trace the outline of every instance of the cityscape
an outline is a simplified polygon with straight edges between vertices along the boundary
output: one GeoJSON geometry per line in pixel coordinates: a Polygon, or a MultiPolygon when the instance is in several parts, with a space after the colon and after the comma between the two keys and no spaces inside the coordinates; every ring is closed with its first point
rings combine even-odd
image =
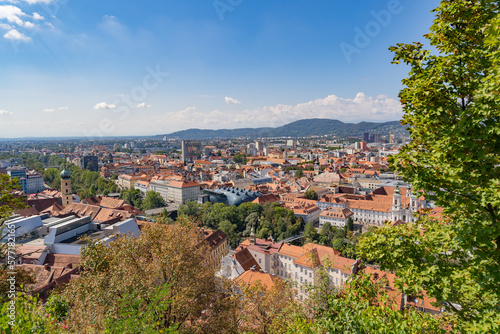
{"type": "Polygon", "coordinates": [[[390,1],[365,4],[319,1],[309,5],[295,0],[283,5],[220,0],[181,4],[149,0],[142,4],[106,2],[102,7],[63,0],[0,1],[0,45],[6,61],[0,67],[5,75],[0,91],[0,327],[2,333],[500,333],[500,142],[499,45],[500,5],[499,1],[390,1]]]}

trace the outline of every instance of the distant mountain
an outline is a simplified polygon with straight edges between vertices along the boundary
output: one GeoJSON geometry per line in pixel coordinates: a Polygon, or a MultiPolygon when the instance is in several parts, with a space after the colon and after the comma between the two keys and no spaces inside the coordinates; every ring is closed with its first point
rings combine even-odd
{"type": "Polygon", "coordinates": [[[358,123],[345,123],[338,120],[322,119],[308,119],[306,120],[300,120],[280,127],[274,128],[265,127],[261,128],[224,129],[218,130],[189,129],[172,133],[166,137],[177,139],[213,139],[217,138],[226,139],[244,137],[250,138],[267,137],[301,137],[329,135],[336,135],[341,137],[356,136],[363,136],[364,132],[387,134],[391,132],[406,131],[399,121],[395,121],[382,123],[364,122],[358,123]]]}

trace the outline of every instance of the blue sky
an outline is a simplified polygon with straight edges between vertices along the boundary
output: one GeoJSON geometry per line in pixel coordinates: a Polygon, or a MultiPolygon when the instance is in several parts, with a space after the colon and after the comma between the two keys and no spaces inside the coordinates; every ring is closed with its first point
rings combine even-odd
{"type": "Polygon", "coordinates": [[[282,125],[299,119],[321,117],[351,122],[399,120],[402,114],[397,95],[409,68],[389,64],[393,58],[387,47],[400,42],[425,42],[422,36],[428,31],[434,17],[431,10],[439,5],[438,1],[385,0],[381,1],[325,0],[318,1],[204,0],[181,1],[165,0],[122,1],[32,0],[0,0],[0,137],[49,136],[97,136],[162,134],[189,128],[232,128],[282,125]]]}

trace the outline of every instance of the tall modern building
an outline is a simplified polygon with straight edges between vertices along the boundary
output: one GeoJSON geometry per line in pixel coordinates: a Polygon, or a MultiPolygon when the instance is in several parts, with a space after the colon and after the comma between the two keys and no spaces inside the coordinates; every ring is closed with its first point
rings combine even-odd
{"type": "Polygon", "coordinates": [[[261,141],[256,141],[255,144],[256,149],[259,151],[263,151],[264,147],[264,143],[261,141]]]}
{"type": "Polygon", "coordinates": [[[363,137],[363,141],[368,142],[366,143],[370,142],[370,134],[367,132],[365,132],[363,137]]]}
{"type": "Polygon", "coordinates": [[[84,156],[82,159],[82,164],[81,164],[83,169],[87,169],[92,171],[97,172],[99,168],[98,164],[98,160],[97,156],[84,156]]]}
{"type": "Polygon", "coordinates": [[[26,177],[28,169],[24,167],[11,167],[7,168],[7,173],[10,177],[11,179],[18,178],[18,185],[21,187],[22,191],[27,192],[27,182],[26,177]]]}
{"type": "Polygon", "coordinates": [[[183,140],[181,145],[182,149],[182,161],[185,163],[191,162],[196,159],[200,158],[202,154],[202,150],[201,143],[198,141],[187,140],[183,140]]]}

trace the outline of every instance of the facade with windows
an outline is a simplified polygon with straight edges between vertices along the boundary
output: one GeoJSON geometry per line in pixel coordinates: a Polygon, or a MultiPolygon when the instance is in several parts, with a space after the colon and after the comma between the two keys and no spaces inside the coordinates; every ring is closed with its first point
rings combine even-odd
{"type": "Polygon", "coordinates": [[[354,215],[354,214],[350,209],[346,208],[340,209],[342,208],[336,208],[332,207],[322,211],[319,218],[319,227],[322,228],[324,224],[328,222],[333,226],[340,228],[344,228],[347,224],[348,219],[354,215]]]}
{"type": "Polygon", "coordinates": [[[281,279],[292,281],[296,288],[298,299],[304,300],[308,298],[309,289],[318,279],[318,270],[326,270],[329,276],[331,289],[338,289],[346,282],[351,274],[356,268],[357,264],[355,260],[342,257],[340,253],[332,248],[309,243],[302,247],[285,244],[281,247],[280,251],[275,254],[274,259],[274,274],[281,279]]]}

